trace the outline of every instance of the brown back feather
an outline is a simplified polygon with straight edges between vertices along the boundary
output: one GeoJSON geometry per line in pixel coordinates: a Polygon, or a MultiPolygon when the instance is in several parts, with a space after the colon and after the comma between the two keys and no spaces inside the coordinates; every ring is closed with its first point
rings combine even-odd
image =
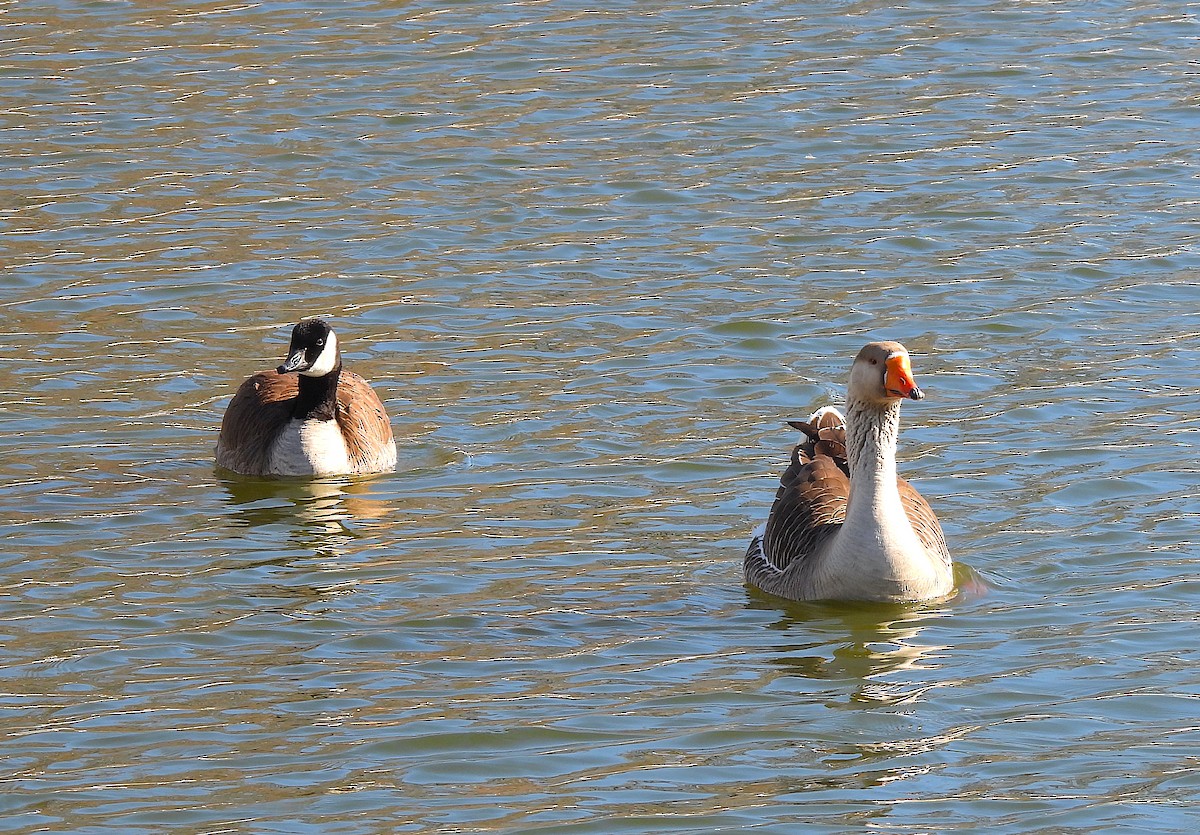
{"type": "Polygon", "coordinates": [[[828,538],[834,535],[844,521],[850,486],[845,450],[845,432],[841,426],[822,419],[819,427],[802,421],[791,422],[792,426],[804,432],[807,438],[793,449],[790,465],[781,476],[781,484],[769,515],[763,539],[763,556],[772,567],[781,571],[795,560],[802,560],[818,551],[828,538]]]}
{"type": "Polygon", "coordinates": [[[912,528],[923,545],[929,552],[939,554],[948,565],[952,562],[940,523],[931,507],[915,488],[902,478],[898,478],[898,485],[901,501],[912,528]]]}
{"type": "Polygon", "coordinates": [[[394,442],[390,422],[383,405],[369,383],[355,373],[343,370],[339,377],[337,394],[338,402],[336,418],[345,439],[350,459],[355,468],[389,469],[395,466],[394,442]],[[380,444],[386,445],[392,462],[386,466],[377,464],[380,444]]]}
{"type": "Polygon", "coordinates": [[[225,412],[217,442],[216,459],[219,466],[244,474],[255,475],[266,472],[268,454],[278,432],[286,423],[291,413],[294,399],[299,391],[297,374],[279,374],[275,369],[255,374],[242,383],[225,412]]]}

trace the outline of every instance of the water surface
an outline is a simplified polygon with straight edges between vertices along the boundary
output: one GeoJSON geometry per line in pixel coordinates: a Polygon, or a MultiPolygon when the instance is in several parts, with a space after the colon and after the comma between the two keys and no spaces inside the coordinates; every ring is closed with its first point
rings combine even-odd
{"type": "Polygon", "coordinates": [[[4,233],[0,500],[2,830],[16,832],[626,832],[1195,831],[1198,794],[1195,343],[1200,330],[1194,17],[1152,3],[973,2],[644,4],[207,2],[176,10],[149,3],[19,2],[0,20],[0,219],[4,233]],[[963,577],[989,587],[934,606],[791,605],[745,589],[739,565],[749,530],[764,517],[794,434],[783,422],[841,397],[849,358],[873,338],[903,340],[928,400],[905,407],[900,467],[937,508],[963,577]],[[373,381],[392,414],[403,466],[377,479],[270,484],[215,473],[210,455],[223,406],[242,377],[279,362],[291,323],[313,313],[336,322],[350,366],[373,381]]]}

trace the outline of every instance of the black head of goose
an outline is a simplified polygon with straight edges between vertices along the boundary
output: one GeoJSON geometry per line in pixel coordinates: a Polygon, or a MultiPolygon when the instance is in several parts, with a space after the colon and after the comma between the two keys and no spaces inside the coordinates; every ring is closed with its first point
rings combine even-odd
{"type": "Polygon", "coordinates": [[[805,433],[807,439],[795,447],[766,523],[753,537],[744,562],[746,582],[764,591],[797,601],[822,599],[904,601],[937,599],[953,592],[953,565],[936,515],[916,489],[897,475],[895,458],[902,400],[924,398],[913,377],[908,352],[896,341],[867,344],[857,355],[850,372],[845,416],[829,405],[818,410],[806,421],[791,424],[805,433]]]}
{"type": "Polygon", "coordinates": [[[216,465],[242,474],[257,476],[321,476],[383,472],[395,470],[397,455],[389,419],[383,406],[367,381],[344,368],[336,334],[323,319],[306,319],[294,326],[286,359],[277,369],[259,372],[242,383],[224,413],[216,450],[216,465]]]}

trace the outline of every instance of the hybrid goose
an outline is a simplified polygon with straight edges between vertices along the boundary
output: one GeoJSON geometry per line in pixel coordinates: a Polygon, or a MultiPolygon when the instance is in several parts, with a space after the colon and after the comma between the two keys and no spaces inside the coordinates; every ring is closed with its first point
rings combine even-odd
{"type": "Polygon", "coordinates": [[[743,563],[746,582],[774,595],[796,600],[840,599],[845,600],[908,601],[935,599],[949,595],[954,587],[952,564],[939,522],[924,498],[897,473],[895,460],[902,400],[924,398],[914,379],[907,350],[897,342],[875,342],[863,347],[850,369],[845,416],[829,405],[818,410],[806,421],[791,423],[808,437],[795,448],[764,527],[755,532],[743,563]]]}
{"type": "Polygon", "coordinates": [[[387,413],[370,385],[359,375],[344,369],[337,338],[328,324],[320,319],[306,319],[295,326],[285,362],[276,369],[257,373],[242,383],[224,413],[216,450],[216,465],[249,476],[322,476],[394,471],[398,457],[387,413]]]}

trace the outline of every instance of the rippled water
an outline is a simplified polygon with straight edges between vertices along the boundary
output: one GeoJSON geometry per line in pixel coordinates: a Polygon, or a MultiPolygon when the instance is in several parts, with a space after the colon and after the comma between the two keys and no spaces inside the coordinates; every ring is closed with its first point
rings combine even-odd
{"type": "Polygon", "coordinates": [[[0,830],[19,832],[524,832],[1195,831],[1198,811],[1197,485],[1194,348],[1200,329],[1194,8],[1142,3],[993,2],[640,4],[204,2],[171,11],[151,2],[12,3],[0,19],[0,213],[4,234],[0,488],[2,649],[0,830]],[[764,517],[794,434],[783,422],[841,395],[848,361],[865,340],[904,340],[928,400],[906,406],[901,467],[937,508],[969,592],[939,606],[790,605],[745,589],[739,565],[749,530],[764,517]],[[336,321],[351,366],[372,380],[392,413],[403,464],[395,475],[353,482],[267,483],[218,476],[210,458],[222,408],[240,378],[279,361],[291,322],[318,312],[336,321]]]}

